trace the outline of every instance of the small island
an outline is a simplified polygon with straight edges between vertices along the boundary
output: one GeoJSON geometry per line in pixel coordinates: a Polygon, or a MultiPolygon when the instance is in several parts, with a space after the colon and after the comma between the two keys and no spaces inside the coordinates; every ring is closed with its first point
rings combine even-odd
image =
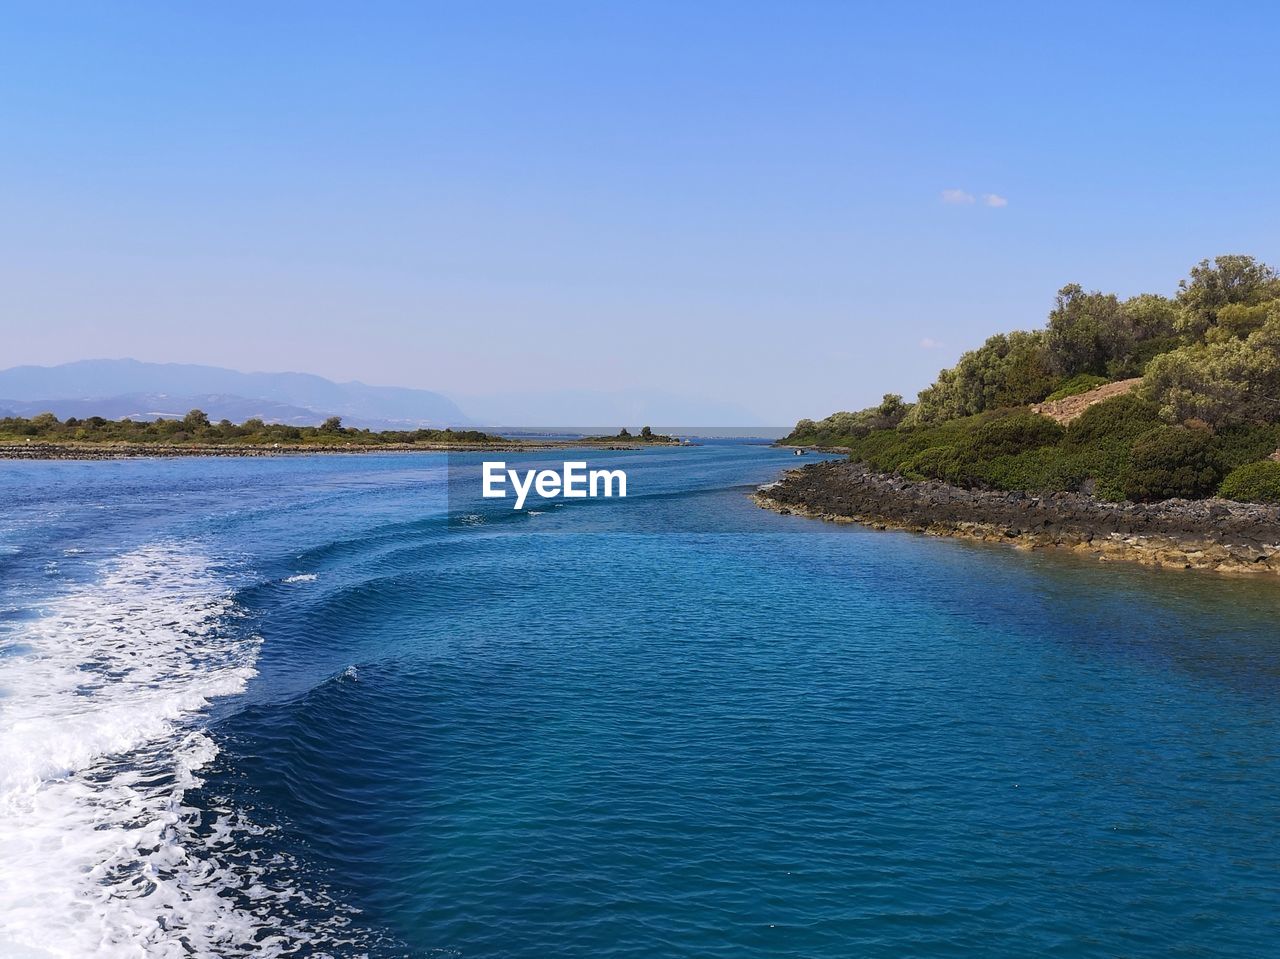
{"type": "Polygon", "coordinates": [[[578,442],[592,444],[613,444],[617,448],[632,448],[645,445],[682,445],[681,440],[670,435],[654,433],[650,426],[643,426],[638,434],[633,434],[625,427],[621,428],[618,433],[612,436],[594,436],[586,437],[578,442]]]}
{"type": "Polygon", "coordinates": [[[781,444],[848,452],[848,462],[819,464],[792,471],[756,496],[761,506],[833,519],[1036,546],[1064,546],[1104,558],[1134,559],[1155,565],[1280,573],[1280,273],[1251,257],[1232,255],[1199,262],[1171,297],[1148,293],[1124,299],[1071,284],[1061,289],[1044,329],[995,335],[947,369],[911,403],[889,394],[876,407],[799,422],[781,444]]]}

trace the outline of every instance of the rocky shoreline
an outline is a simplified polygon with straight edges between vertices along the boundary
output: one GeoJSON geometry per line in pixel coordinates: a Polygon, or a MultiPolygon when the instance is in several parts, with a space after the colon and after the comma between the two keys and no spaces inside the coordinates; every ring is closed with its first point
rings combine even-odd
{"type": "Polygon", "coordinates": [[[1217,499],[1192,501],[1172,500],[1147,504],[1101,502],[1079,493],[1034,494],[964,489],[933,481],[916,482],[872,471],[858,464],[837,461],[814,464],[785,473],[782,479],[755,492],[754,499],[763,508],[838,522],[854,522],[880,529],[894,529],[1004,543],[1023,548],[1058,548],[1104,560],[1133,561],[1163,568],[1202,569],[1235,574],[1280,574],[1280,507],[1238,503],[1217,499]]]}

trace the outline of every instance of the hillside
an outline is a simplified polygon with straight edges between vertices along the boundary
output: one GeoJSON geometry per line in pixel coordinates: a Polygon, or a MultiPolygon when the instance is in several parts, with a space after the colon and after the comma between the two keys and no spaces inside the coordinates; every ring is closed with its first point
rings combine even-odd
{"type": "Polygon", "coordinates": [[[203,410],[215,420],[226,418],[238,422],[251,417],[298,426],[315,425],[336,414],[354,425],[376,429],[410,429],[467,425],[472,422],[449,398],[427,390],[367,385],[359,382],[337,383],[316,375],[295,372],[249,373],[204,365],[147,363],[129,359],[79,361],[50,367],[20,366],[0,371],[0,410],[12,415],[28,415],[49,410],[59,416],[149,419],[178,416],[195,407],[203,410]]]}
{"type": "Polygon", "coordinates": [[[1269,458],[1280,446],[1280,274],[1249,256],[1231,255],[1197,263],[1171,296],[1144,294],[1125,299],[1069,284],[1060,291],[1044,328],[995,335],[947,369],[911,403],[889,394],[877,407],[799,422],[783,443],[848,448],[851,461],[909,480],[938,480],[961,488],[1030,492],[1080,492],[1102,500],[1139,502],[1217,496],[1251,502],[1280,502],[1280,464],[1269,458]]]}
{"type": "Polygon", "coordinates": [[[253,419],[292,426],[314,426],[328,418],[323,412],[273,401],[223,394],[177,395],[158,393],[128,393],[109,397],[76,399],[0,400],[0,417],[34,417],[46,412],[52,412],[60,418],[88,419],[94,416],[112,420],[152,421],[158,419],[180,419],[191,409],[204,409],[215,421],[223,419],[238,422],[253,419]]]}

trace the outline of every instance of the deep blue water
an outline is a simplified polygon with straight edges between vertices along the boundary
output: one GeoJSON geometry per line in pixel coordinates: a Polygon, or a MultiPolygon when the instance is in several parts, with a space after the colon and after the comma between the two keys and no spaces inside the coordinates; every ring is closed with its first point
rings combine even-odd
{"type": "Polygon", "coordinates": [[[629,497],[514,513],[504,501],[464,500],[441,455],[0,464],[0,955],[615,957],[1265,956],[1280,942],[1280,641],[1276,584],[1150,570],[778,516],[753,507],[746,493],[795,463],[784,451],[730,443],[589,457],[629,470],[629,497]]]}

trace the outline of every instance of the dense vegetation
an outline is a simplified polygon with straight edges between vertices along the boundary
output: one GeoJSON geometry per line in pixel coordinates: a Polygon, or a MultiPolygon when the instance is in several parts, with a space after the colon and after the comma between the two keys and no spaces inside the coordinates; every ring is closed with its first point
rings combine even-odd
{"type": "Polygon", "coordinates": [[[502,441],[500,437],[473,430],[425,429],[406,431],[374,431],[344,427],[339,417],[331,417],[318,427],[275,424],[252,418],[237,426],[226,419],[214,424],[201,410],[192,410],[182,419],[158,419],[153,421],[109,420],[98,417],[58,419],[53,413],[43,413],[31,418],[0,418],[0,442],[97,443],[137,443],[223,445],[313,445],[317,446],[410,444],[417,443],[481,443],[502,441]]]}
{"type": "Polygon", "coordinates": [[[1222,483],[1219,491],[1220,495],[1228,499],[1249,502],[1280,503],[1280,463],[1268,460],[1264,460],[1239,467],[1230,473],[1222,483]]]}
{"type": "Polygon", "coordinates": [[[1148,500],[1215,495],[1250,501],[1280,502],[1280,465],[1265,459],[1280,446],[1280,274],[1249,256],[1224,256],[1195,265],[1172,298],[1149,293],[1125,299],[1069,285],[1060,290],[1044,329],[997,335],[966,354],[911,403],[887,394],[879,405],[859,412],[839,412],[819,421],[801,420],[785,442],[848,448],[854,460],[911,478],[933,478],[968,487],[1034,491],[1078,490],[1109,499],[1148,500]],[[1142,377],[1134,392],[1095,404],[1067,427],[1029,410],[1031,404],[1083,394],[1113,380],[1142,377]]]}

